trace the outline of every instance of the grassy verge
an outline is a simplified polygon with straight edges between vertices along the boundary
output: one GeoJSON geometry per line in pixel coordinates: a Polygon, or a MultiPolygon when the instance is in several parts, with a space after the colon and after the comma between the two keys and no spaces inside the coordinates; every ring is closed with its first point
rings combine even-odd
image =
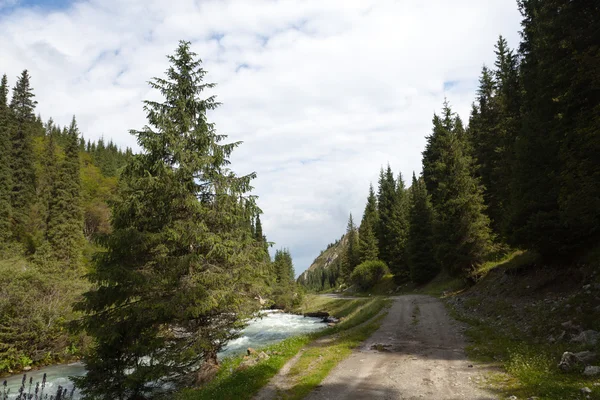
{"type": "Polygon", "coordinates": [[[448,302],[453,316],[469,325],[466,332],[471,344],[466,348],[470,359],[491,365],[495,371],[488,378],[488,385],[502,400],[514,395],[519,399],[536,398],[541,400],[578,399],[600,399],[600,377],[584,377],[580,368],[565,374],[557,366],[563,352],[568,351],[574,352],[589,350],[600,353],[600,344],[595,346],[575,343],[570,340],[577,331],[570,331],[561,324],[569,321],[583,329],[600,330],[599,300],[596,293],[591,290],[582,290],[583,285],[600,285],[600,277],[583,271],[569,271],[575,276],[582,275],[581,282],[567,286],[565,282],[573,282],[564,276],[565,269],[539,268],[536,255],[528,253],[517,252],[496,263],[486,263],[477,273],[479,277],[477,284],[459,296],[448,296],[448,302]],[[580,390],[586,386],[592,392],[584,396],[580,390]]]}
{"type": "MultiPolygon", "coordinates": [[[[270,350],[272,354],[270,358],[255,365],[242,370],[236,370],[243,361],[243,356],[228,358],[222,361],[220,369],[215,379],[208,384],[199,389],[187,389],[178,394],[177,398],[181,400],[250,399],[281,369],[286,362],[297,354],[300,350],[319,338],[331,335],[338,337],[344,337],[346,331],[356,327],[356,332],[361,331],[363,335],[354,334],[353,339],[345,341],[344,345],[335,350],[341,350],[354,346],[369,335],[371,331],[358,326],[370,319],[386,306],[387,302],[381,298],[371,299],[343,300],[326,298],[315,296],[307,296],[304,304],[298,311],[304,312],[319,311],[326,311],[342,320],[339,324],[310,335],[304,335],[292,337],[274,345],[259,349],[266,352],[270,350]]],[[[331,359],[328,371],[338,363],[331,359]]],[[[371,330],[374,325],[369,324],[371,330]]]]}
{"type": "Polygon", "coordinates": [[[352,329],[346,330],[335,336],[329,341],[310,346],[303,352],[298,361],[290,370],[287,377],[294,382],[293,386],[283,393],[279,393],[281,399],[302,399],[322,382],[322,381],[337,364],[349,356],[351,352],[379,328],[385,313],[378,314],[386,304],[384,300],[373,300],[357,311],[361,319],[365,319],[365,323],[357,325],[352,329]]]}

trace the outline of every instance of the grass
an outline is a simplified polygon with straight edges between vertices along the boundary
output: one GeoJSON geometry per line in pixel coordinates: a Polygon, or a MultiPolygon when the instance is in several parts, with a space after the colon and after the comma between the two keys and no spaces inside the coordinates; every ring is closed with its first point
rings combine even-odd
{"type": "MultiPolygon", "coordinates": [[[[304,304],[298,311],[306,312],[319,311],[326,311],[338,318],[342,319],[340,323],[334,326],[309,335],[296,336],[258,350],[276,352],[272,357],[244,370],[236,370],[243,360],[243,356],[227,358],[221,362],[221,367],[215,379],[199,389],[186,389],[178,394],[177,399],[181,400],[244,399],[250,399],[282,368],[284,364],[312,342],[326,336],[332,336],[336,338],[335,348],[327,346],[327,354],[335,357],[329,357],[327,363],[316,372],[302,381],[301,386],[305,388],[312,387],[320,382],[329,371],[359,343],[371,334],[378,326],[373,322],[361,325],[370,319],[389,303],[382,298],[368,299],[344,300],[311,296],[307,296],[304,304]]],[[[307,355],[304,352],[300,361],[307,355]]]]}
{"type": "Polygon", "coordinates": [[[354,311],[347,319],[333,329],[339,333],[327,340],[308,347],[301,355],[298,361],[289,371],[288,376],[294,385],[283,393],[279,393],[280,398],[293,400],[303,398],[317,386],[339,362],[348,357],[356,347],[378,329],[385,314],[379,312],[385,307],[389,305],[391,301],[377,298],[365,303],[354,311]]]}
{"type": "Polygon", "coordinates": [[[594,350],[600,353],[600,345],[595,347],[576,345],[568,340],[552,342],[548,339],[549,335],[557,335],[562,331],[561,322],[572,320],[586,329],[600,330],[600,317],[594,308],[597,303],[594,293],[587,293],[578,286],[564,287],[564,270],[529,268],[536,265],[539,259],[535,253],[518,251],[500,260],[484,264],[476,273],[479,278],[477,284],[462,296],[459,303],[449,295],[450,311],[455,318],[468,324],[466,334],[470,340],[467,350],[468,358],[494,366],[496,371],[488,377],[488,386],[502,398],[513,396],[522,399],[533,397],[543,400],[582,399],[600,399],[600,378],[587,378],[578,371],[563,373],[556,367],[564,351],[594,350]],[[584,386],[593,390],[589,397],[583,396],[580,391],[584,386]],[[561,292],[555,293],[555,288],[560,288],[561,292]]]}

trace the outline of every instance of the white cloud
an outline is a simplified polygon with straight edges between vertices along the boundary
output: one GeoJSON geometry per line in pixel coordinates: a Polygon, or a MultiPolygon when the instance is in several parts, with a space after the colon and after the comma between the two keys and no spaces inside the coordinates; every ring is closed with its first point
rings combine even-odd
{"type": "MultiPolygon", "coordinates": [[[[446,97],[466,121],[482,64],[493,62],[493,46],[499,34],[505,35],[512,46],[517,46],[520,17],[515,2],[503,0],[478,1],[474,0],[333,1],[311,0],[196,1],[188,0],[89,0],[55,11],[19,8],[0,14],[0,73],[7,73],[13,83],[22,68],[30,69],[41,114],[65,125],[75,113],[86,138],[109,137],[122,146],[135,146],[135,140],[126,132],[145,124],[141,101],[152,94],[145,83],[153,76],[161,75],[167,65],[165,55],[172,53],[179,39],[192,40],[194,49],[204,61],[209,80],[219,83],[215,91],[223,106],[211,116],[220,131],[245,142],[233,156],[234,167],[239,173],[258,172],[255,191],[265,212],[264,227],[269,239],[291,249],[298,273],[305,269],[324,246],[342,234],[349,211],[360,218],[370,181],[376,182],[379,167],[388,162],[408,180],[413,170],[420,172],[420,159],[433,115],[446,97]],[[444,81],[455,83],[444,92],[444,81]]],[[[0,0],[0,8],[8,2],[0,0]]]]}

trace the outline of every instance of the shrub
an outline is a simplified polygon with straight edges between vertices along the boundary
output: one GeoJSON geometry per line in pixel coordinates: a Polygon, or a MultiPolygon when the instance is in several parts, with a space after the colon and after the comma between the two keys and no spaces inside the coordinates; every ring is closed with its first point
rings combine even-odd
{"type": "Polygon", "coordinates": [[[350,277],[351,281],[362,289],[366,290],[372,287],[382,279],[385,275],[389,273],[389,269],[383,261],[377,260],[373,261],[366,261],[357,266],[352,273],[350,277]]]}

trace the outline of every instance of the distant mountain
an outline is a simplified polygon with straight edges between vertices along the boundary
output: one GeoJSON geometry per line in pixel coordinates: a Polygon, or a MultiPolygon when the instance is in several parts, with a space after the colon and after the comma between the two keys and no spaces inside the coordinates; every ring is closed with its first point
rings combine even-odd
{"type": "Polygon", "coordinates": [[[321,251],[320,255],[315,259],[308,269],[299,276],[297,280],[298,283],[310,289],[317,290],[325,290],[335,286],[340,277],[342,259],[348,245],[348,241],[345,234],[340,239],[328,245],[326,249],[321,251]]]}

